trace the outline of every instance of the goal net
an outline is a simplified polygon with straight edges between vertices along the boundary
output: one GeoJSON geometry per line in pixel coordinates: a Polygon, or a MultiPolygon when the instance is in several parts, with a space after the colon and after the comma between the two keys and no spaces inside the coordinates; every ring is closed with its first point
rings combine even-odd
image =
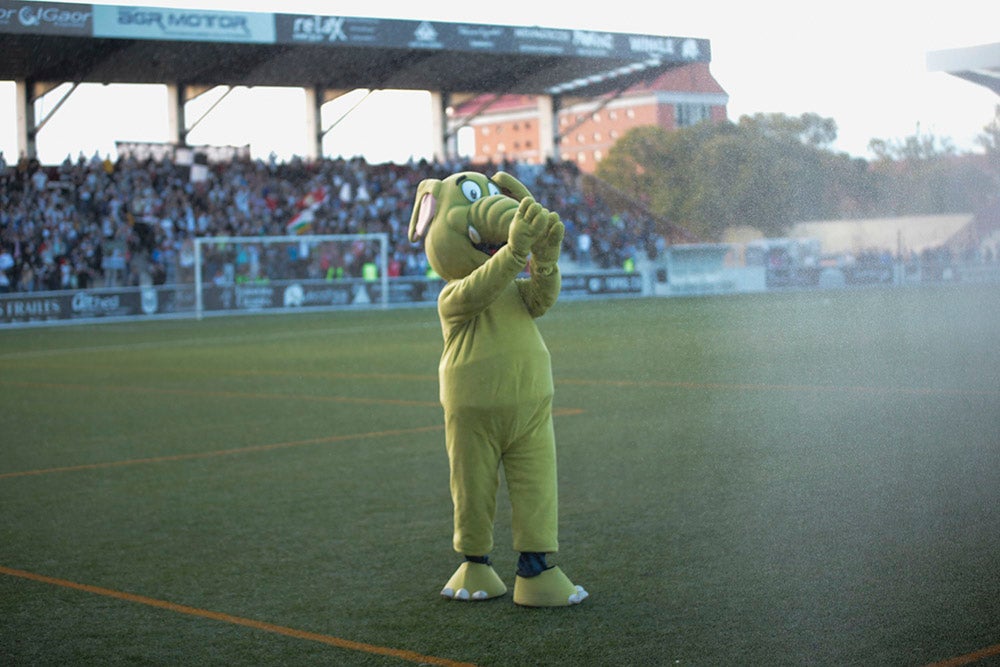
{"type": "Polygon", "coordinates": [[[268,236],[256,237],[201,237],[194,241],[195,312],[198,318],[211,313],[281,309],[321,308],[379,304],[387,307],[389,297],[388,274],[388,234],[370,234],[268,236]]]}

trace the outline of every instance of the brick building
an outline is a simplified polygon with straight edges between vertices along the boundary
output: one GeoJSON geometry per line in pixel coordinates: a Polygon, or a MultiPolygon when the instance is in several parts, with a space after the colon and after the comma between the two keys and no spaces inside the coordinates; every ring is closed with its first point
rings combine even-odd
{"type": "MultiPolygon", "coordinates": [[[[657,125],[669,131],[705,120],[719,122],[727,119],[728,95],[711,74],[708,63],[696,62],[670,69],[653,81],[631,87],[616,97],[574,101],[558,111],[553,130],[558,137],[557,148],[561,159],[576,162],[582,171],[592,172],[618,138],[635,126],[657,125]]],[[[508,95],[494,100],[478,97],[455,108],[450,116],[453,123],[482,109],[468,121],[469,132],[461,139],[466,143],[470,134],[474,137],[474,150],[470,151],[473,162],[499,161],[505,159],[540,164],[546,157],[541,151],[540,130],[547,125],[542,122],[538,97],[525,95],[508,95]]]]}

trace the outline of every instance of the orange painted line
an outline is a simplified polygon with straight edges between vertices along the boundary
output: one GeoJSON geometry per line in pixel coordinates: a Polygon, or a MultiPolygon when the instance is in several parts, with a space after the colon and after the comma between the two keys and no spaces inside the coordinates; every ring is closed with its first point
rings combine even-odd
{"type": "MultiPolygon", "coordinates": [[[[92,385],[61,383],[50,383],[23,381],[8,381],[0,380],[0,384],[30,388],[98,391],[102,390],[120,392],[202,396],[206,397],[287,400],[349,403],[399,405],[415,407],[428,407],[441,408],[440,401],[422,401],[402,399],[391,399],[284,394],[219,391],[205,391],[148,387],[105,385],[92,385]]],[[[583,409],[573,408],[554,409],[553,414],[559,416],[584,413],[583,409]]]]}
{"type": "Polygon", "coordinates": [[[16,569],[0,566],[0,574],[148,606],[190,616],[204,618],[307,641],[317,642],[342,649],[395,658],[412,663],[438,665],[445,667],[476,667],[471,663],[460,662],[444,658],[420,654],[412,651],[364,643],[278,625],[266,622],[188,606],[135,594],[65,580],[16,569]]]}
{"type": "Polygon", "coordinates": [[[957,667],[979,661],[988,658],[1000,656],[1000,643],[971,653],[928,665],[927,667],[957,667]]]}
{"type": "MultiPolygon", "coordinates": [[[[763,384],[741,383],[705,383],[685,381],[636,381],[628,380],[555,378],[556,384],[628,387],[655,387],[701,389],[801,391],[854,392],[873,393],[895,393],[907,395],[941,395],[1000,396],[1000,390],[977,390],[889,387],[818,385],[763,384]]],[[[364,379],[422,381],[433,381],[439,379],[433,375],[374,373],[347,373],[315,371],[245,370],[213,371],[215,375],[283,376],[326,377],[336,379],[364,379]]],[[[80,364],[60,364],[56,366],[14,361],[22,366],[44,368],[102,368],[98,366],[80,364]]],[[[188,373],[199,372],[199,369],[176,369],[188,373]]],[[[166,369],[149,368],[142,371],[162,372],[166,369]]]]}
{"type": "MultiPolygon", "coordinates": [[[[0,479],[43,475],[53,473],[72,472],[138,465],[183,461],[274,450],[309,445],[388,437],[443,430],[443,424],[420,427],[331,436],[278,443],[266,444],[220,450],[115,461],[23,471],[0,473],[0,479]]],[[[583,414],[585,410],[573,408],[553,409],[553,416],[572,416],[583,414]]]]}
{"type": "Polygon", "coordinates": [[[423,407],[437,407],[441,405],[436,401],[419,401],[411,400],[326,396],[292,394],[221,391],[202,391],[186,389],[174,389],[138,386],[100,385],[91,385],[64,383],[53,383],[22,381],[0,381],[0,384],[25,388],[31,388],[121,392],[174,395],[181,395],[230,398],[311,401],[350,403],[399,405],[423,407]]]}
{"type": "Polygon", "coordinates": [[[779,391],[831,392],[883,393],[911,395],[946,395],[1000,397],[1000,390],[974,390],[892,387],[820,385],[761,384],[743,383],[706,383],[682,381],[659,381],[655,380],[643,381],[592,379],[558,379],[556,384],[628,387],[651,387],[691,389],[754,390],[779,391]]]}
{"type": "Polygon", "coordinates": [[[262,376],[271,377],[275,376],[284,377],[309,377],[339,379],[363,379],[386,380],[424,381],[438,381],[438,375],[420,374],[386,373],[356,373],[317,371],[307,371],[257,370],[229,370],[220,372],[212,370],[211,375],[262,376]]]}
{"type": "MultiPolygon", "coordinates": [[[[435,374],[370,373],[323,371],[245,369],[225,370],[184,367],[143,367],[130,365],[117,371],[123,370],[133,373],[162,373],[166,372],[179,373],[187,375],[195,373],[216,376],[300,377],[339,379],[363,379],[405,381],[437,381],[439,377],[435,374]]],[[[77,370],[105,370],[106,366],[73,362],[53,364],[20,360],[15,358],[10,358],[5,361],[23,368],[36,368],[50,370],[72,369],[77,370]]]]}
{"type": "Polygon", "coordinates": [[[293,441],[211,451],[116,461],[15,472],[0,473],[0,479],[41,475],[53,473],[82,471],[125,466],[171,462],[233,455],[254,452],[259,452],[308,445],[387,437],[433,431],[443,430],[443,424],[405,429],[398,429],[355,434],[339,435],[293,441]]]}

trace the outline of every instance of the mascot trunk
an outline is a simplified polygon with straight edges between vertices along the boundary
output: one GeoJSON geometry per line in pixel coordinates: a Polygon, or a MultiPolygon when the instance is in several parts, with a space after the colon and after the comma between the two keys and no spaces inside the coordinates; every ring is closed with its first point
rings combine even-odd
{"type": "Polygon", "coordinates": [[[409,228],[410,241],[423,241],[430,266],[447,282],[437,300],[445,347],[439,367],[440,399],[444,409],[454,511],[454,549],[467,557],[442,590],[444,597],[460,600],[484,600],[506,594],[507,587],[490,565],[500,465],[504,468],[512,508],[513,546],[520,553],[513,602],[526,606],[569,606],[588,597],[584,588],[574,585],[559,568],[546,565],[545,554],[558,551],[556,453],[551,411],[553,386],[549,353],[534,322],[554,304],[561,288],[557,262],[565,230],[557,214],[544,209],[514,177],[501,171],[492,178],[466,171],[440,180],[428,178],[419,184],[409,228]],[[530,278],[517,278],[530,263],[530,278]]]}

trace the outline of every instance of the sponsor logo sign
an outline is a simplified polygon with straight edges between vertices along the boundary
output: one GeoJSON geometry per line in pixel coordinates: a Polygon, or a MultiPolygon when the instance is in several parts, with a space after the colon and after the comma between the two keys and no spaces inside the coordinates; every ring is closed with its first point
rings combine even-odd
{"type": "Polygon", "coordinates": [[[3,317],[2,321],[6,323],[54,320],[63,318],[63,304],[60,298],[55,296],[27,295],[6,298],[0,304],[3,317]]]}
{"type": "Polygon", "coordinates": [[[377,46],[387,45],[388,40],[383,33],[387,22],[377,19],[315,15],[298,15],[276,14],[275,18],[276,28],[276,41],[280,43],[295,43],[299,44],[377,46]]]}
{"type": "Polygon", "coordinates": [[[81,291],[73,294],[70,300],[70,312],[72,318],[87,318],[133,314],[136,309],[129,307],[135,304],[134,294],[128,295],[117,293],[97,293],[85,291],[81,291]]]}
{"type": "Polygon", "coordinates": [[[0,2],[0,31],[15,33],[27,33],[61,35],[90,35],[92,26],[92,5],[76,4],[29,2],[0,2]]]}
{"type": "MultiPolygon", "coordinates": [[[[0,295],[0,325],[21,323],[100,319],[121,317],[140,318],[195,312],[196,296],[192,285],[104,289],[0,295]]],[[[279,309],[365,307],[376,306],[382,303],[383,282],[348,279],[332,281],[319,280],[279,281],[263,284],[242,284],[225,286],[205,285],[203,292],[203,307],[206,312],[231,311],[256,312],[279,309]]],[[[642,294],[642,274],[606,271],[562,275],[562,297],[577,297],[642,294]]],[[[421,277],[397,277],[388,281],[388,303],[393,304],[434,304],[444,284],[444,280],[421,277]]]]}
{"type": "Polygon", "coordinates": [[[608,56],[614,54],[617,46],[615,36],[610,33],[593,32],[578,30],[574,30],[572,41],[574,52],[578,55],[585,55],[599,57],[608,56]]]}
{"type": "Polygon", "coordinates": [[[280,43],[312,44],[331,46],[371,46],[380,48],[450,50],[462,52],[510,53],[643,60],[653,57],[668,61],[708,60],[708,40],[528,26],[483,25],[442,22],[294,14],[275,14],[276,41],[280,43]]]}
{"type": "Polygon", "coordinates": [[[566,30],[536,27],[518,27],[513,30],[516,49],[520,53],[537,54],[564,55],[571,51],[572,33],[566,30]]]}
{"type": "Polygon", "coordinates": [[[657,57],[667,61],[709,61],[710,56],[709,41],[690,38],[665,37],[642,35],[628,35],[627,40],[629,52],[634,55],[647,55],[657,57]]]}
{"type": "Polygon", "coordinates": [[[97,37],[164,40],[260,43],[275,43],[274,15],[265,13],[113,6],[95,5],[93,9],[93,34],[97,37]]]}
{"type": "Polygon", "coordinates": [[[565,296],[593,296],[637,294],[642,294],[643,280],[641,273],[615,272],[594,272],[592,273],[577,273],[562,276],[561,294],[565,296]]]}

